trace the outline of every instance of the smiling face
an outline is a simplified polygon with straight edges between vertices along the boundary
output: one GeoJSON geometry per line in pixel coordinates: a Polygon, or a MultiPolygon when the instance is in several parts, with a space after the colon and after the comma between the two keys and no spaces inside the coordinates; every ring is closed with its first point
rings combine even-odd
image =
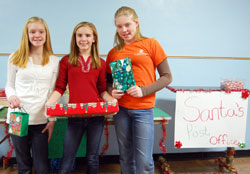
{"type": "Polygon", "coordinates": [[[38,22],[33,22],[35,23],[29,23],[28,26],[28,35],[29,41],[32,47],[36,47],[36,48],[40,47],[44,47],[43,46],[46,40],[46,32],[45,28],[43,24],[38,22]]]}
{"type": "Polygon", "coordinates": [[[115,18],[115,23],[117,32],[122,39],[123,39],[126,44],[129,44],[135,41],[135,37],[137,30],[138,24],[139,26],[139,21],[137,20],[132,20],[132,16],[131,16],[122,15],[115,18]]]}
{"type": "Polygon", "coordinates": [[[79,52],[82,53],[90,53],[92,46],[92,45],[95,41],[95,38],[93,32],[91,28],[87,26],[82,26],[84,27],[80,27],[76,32],[76,43],[79,49],[79,52]]]}

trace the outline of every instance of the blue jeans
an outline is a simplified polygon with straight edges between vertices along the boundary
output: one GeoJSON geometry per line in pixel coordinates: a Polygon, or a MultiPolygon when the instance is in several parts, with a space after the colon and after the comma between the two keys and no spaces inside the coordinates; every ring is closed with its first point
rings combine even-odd
{"type": "Polygon", "coordinates": [[[97,174],[99,169],[99,148],[104,126],[104,117],[94,117],[90,118],[69,118],[68,121],[68,126],[66,130],[66,133],[64,143],[63,157],[61,165],[59,172],[61,174],[70,174],[75,160],[77,151],[81,141],[83,135],[86,130],[87,132],[87,150],[86,154],[87,158],[87,173],[90,174],[97,174]]]}
{"type": "Polygon", "coordinates": [[[48,174],[49,172],[48,159],[48,132],[42,133],[42,130],[45,128],[46,124],[42,124],[40,125],[29,125],[28,131],[28,135],[23,137],[15,136],[17,135],[12,135],[10,134],[13,144],[15,150],[17,163],[18,167],[18,174],[32,174],[32,168],[34,163],[35,174],[48,174]]]}
{"type": "Polygon", "coordinates": [[[119,112],[114,117],[115,127],[119,148],[120,156],[121,174],[154,174],[154,163],[152,155],[153,154],[154,132],[153,109],[129,109],[119,106],[119,112]]]}

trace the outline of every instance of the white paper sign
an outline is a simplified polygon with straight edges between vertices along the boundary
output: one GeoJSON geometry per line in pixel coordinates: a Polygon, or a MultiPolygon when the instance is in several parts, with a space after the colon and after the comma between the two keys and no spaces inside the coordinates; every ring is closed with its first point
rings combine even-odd
{"type": "Polygon", "coordinates": [[[242,98],[242,92],[236,92],[226,93],[223,91],[214,91],[210,92],[198,91],[178,91],[176,95],[175,127],[175,142],[179,140],[182,144],[182,148],[197,148],[220,147],[237,147],[241,143],[245,143],[245,139],[246,125],[247,116],[248,98],[246,99],[242,98]]]}

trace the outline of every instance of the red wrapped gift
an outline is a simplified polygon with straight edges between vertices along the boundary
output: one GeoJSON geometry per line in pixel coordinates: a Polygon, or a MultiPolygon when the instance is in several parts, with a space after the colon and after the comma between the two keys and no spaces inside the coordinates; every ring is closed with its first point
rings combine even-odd
{"type": "Polygon", "coordinates": [[[106,116],[112,114],[114,114],[119,111],[118,102],[96,102],[92,103],[78,103],[62,104],[58,104],[46,106],[46,114],[50,117],[85,117],[102,116],[106,116]]]}

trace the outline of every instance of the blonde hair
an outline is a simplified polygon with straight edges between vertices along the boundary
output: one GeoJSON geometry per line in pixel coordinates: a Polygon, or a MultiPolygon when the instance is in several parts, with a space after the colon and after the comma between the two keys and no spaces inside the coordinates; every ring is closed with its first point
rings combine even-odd
{"type": "Polygon", "coordinates": [[[98,68],[101,66],[101,61],[99,55],[98,38],[98,34],[95,25],[89,22],[80,22],[80,23],[76,25],[73,31],[71,42],[70,54],[69,55],[68,62],[73,66],[79,66],[78,58],[80,53],[79,49],[76,43],[76,33],[79,28],[84,27],[89,27],[93,32],[94,37],[95,41],[96,42],[92,43],[91,49],[92,67],[93,69],[98,68]]]}
{"type": "MultiPolygon", "coordinates": [[[[129,7],[123,6],[119,8],[116,12],[114,18],[115,21],[117,17],[123,16],[132,17],[130,18],[134,21],[138,20],[138,16],[135,11],[135,10],[129,7]]],[[[115,45],[118,50],[119,50],[123,48],[125,44],[124,40],[120,37],[117,31],[116,31],[114,39],[114,47],[115,45]]],[[[146,37],[143,36],[140,31],[140,28],[139,23],[136,30],[135,39],[136,40],[142,40],[146,38],[146,37]]],[[[116,25],[116,22],[115,23],[116,25]]]]}
{"type": "Polygon", "coordinates": [[[25,24],[24,27],[20,44],[18,49],[13,54],[10,60],[11,63],[18,66],[19,67],[26,68],[29,59],[30,45],[28,33],[28,25],[31,23],[40,23],[44,26],[46,34],[46,39],[43,48],[43,57],[42,64],[43,66],[49,63],[49,56],[53,54],[53,50],[52,49],[50,35],[48,27],[46,23],[42,18],[36,17],[32,17],[28,19],[25,24]]]}

